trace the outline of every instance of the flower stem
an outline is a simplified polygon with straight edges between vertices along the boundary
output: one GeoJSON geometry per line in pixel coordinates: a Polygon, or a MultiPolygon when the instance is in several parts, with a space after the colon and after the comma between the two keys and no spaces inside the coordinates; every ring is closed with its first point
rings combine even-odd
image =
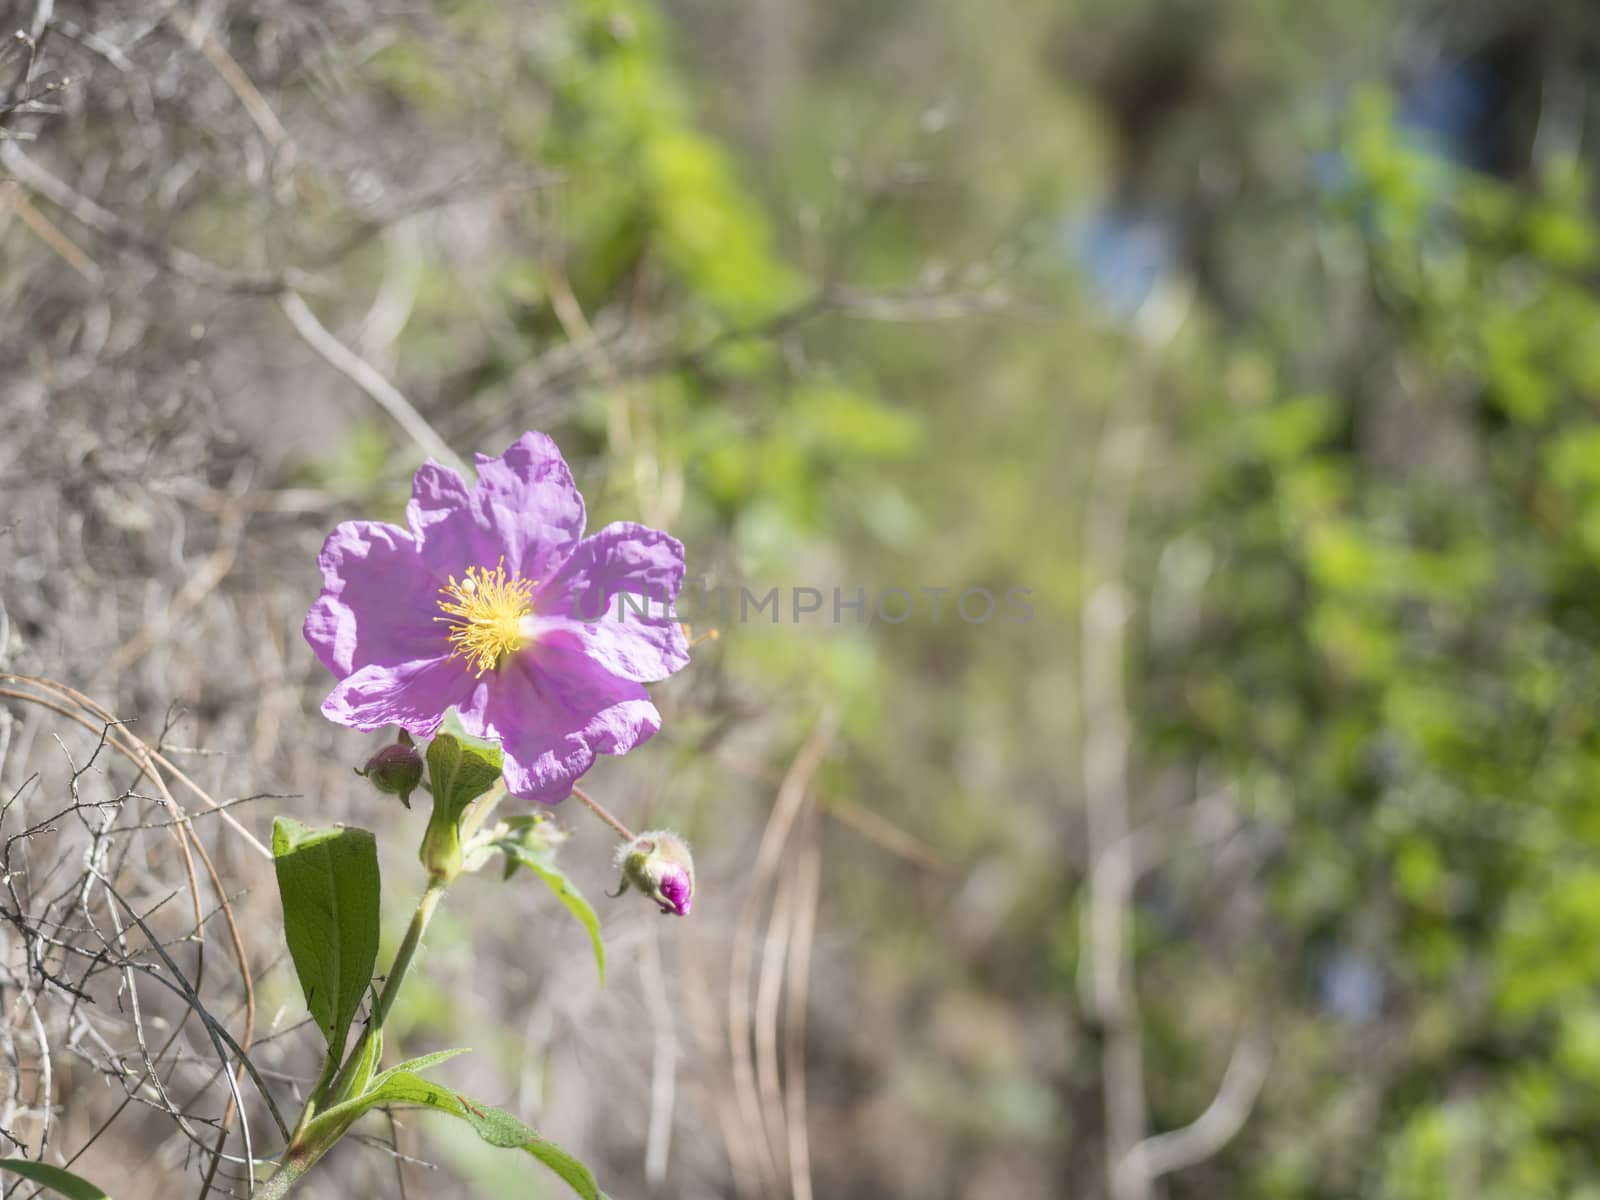
{"type": "Polygon", "coordinates": [[[376,1004],[372,1024],[382,1026],[405,978],[422,937],[448,885],[444,880],[433,877],[422,895],[376,1004]]]}
{"type": "Polygon", "coordinates": [[[439,877],[433,877],[422,895],[376,1002],[366,1030],[347,1059],[332,1087],[331,1094],[334,1104],[344,1099],[343,1090],[347,1087],[365,1048],[365,1044],[375,1030],[381,1029],[404,981],[424,933],[448,885],[447,881],[439,877]]]}
{"type": "Polygon", "coordinates": [[[631,841],[636,837],[629,829],[582,789],[575,786],[571,792],[625,841],[631,841]]]}
{"type": "Polygon", "coordinates": [[[340,1066],[339,1054],[331,1047],[322,1070],[312,1090],[295,1128],[294,1135],[298,1136],[304,1127],[324,1104],[328,1089],[331,1085],[340,1066]]]}

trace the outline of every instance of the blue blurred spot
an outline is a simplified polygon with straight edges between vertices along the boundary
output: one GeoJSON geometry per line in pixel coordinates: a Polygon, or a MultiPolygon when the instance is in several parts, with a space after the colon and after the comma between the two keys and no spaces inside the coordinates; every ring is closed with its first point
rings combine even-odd
{"type": "Polygon", "coordinates": [[[1483,167],[1490,159],[1488,128],[1495,113],[1495,80],[1487,70],[1463,62],[1438,67],[1421,76],[1400,93],[1397,125],[1417,136],[1417,141],[1447,159],[1466,166],[1483,167]]]}
{"type": "Polygon", "coordinates": [[[1322,967],[1320,982],[1321,998],[1324,1008],[1339,1019],[1363,1025],[1377,1018],[1380,1012],[1384,990],[1382,975],[1370,957],[1355,951],[1342,950],[1335,953],[1322,967]]]}
{"type": "Polygon", "coordinates": [[[1068,220],[1063,232],[1068,251],[1083,272],[1099,302],[1120,318],[1132,317],[1173,267],[1178,253],[1171,222],[1161,215],[1116,209],[1104,209],[1088,217],[1068,220]]]}

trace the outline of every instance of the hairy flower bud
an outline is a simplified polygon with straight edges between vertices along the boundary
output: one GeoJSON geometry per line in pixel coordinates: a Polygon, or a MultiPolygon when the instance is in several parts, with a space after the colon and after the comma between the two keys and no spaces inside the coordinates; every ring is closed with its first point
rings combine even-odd
{"type": "Polygon", "coordinates": [[[619,849],[616,861],[624,874],[617,896],[631,885],[656,902],[663,912],[686,917],[690,911],[694,888],[693,862],[687,843],[669,831],[659,830],[642,833],[619,849]]]}
{"type": "Polygon", "coordinates": [[[381,792],[398,796],[406,807],[410,808],[409,795],[419,786],[423,772],[423,761],[408,734],[402,730],[396,743],[384,747],[374,754],[356,773],[365,777],[381,792]]]}

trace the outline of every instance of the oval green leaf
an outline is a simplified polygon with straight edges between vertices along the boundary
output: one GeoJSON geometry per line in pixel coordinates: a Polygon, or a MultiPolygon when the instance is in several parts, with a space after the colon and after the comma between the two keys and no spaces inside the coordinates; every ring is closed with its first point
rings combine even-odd
{"type": "Polygon", "coordinates": [[[286,818],[278,818],[274,825],[273,852],[284,916],[286,938],[307,1005],[332,1052],[342,1052],[350,1025],[371,982],[378,950],[380,881],[375,841],[371,832],[350,828],[317,831],[286,818]]]}

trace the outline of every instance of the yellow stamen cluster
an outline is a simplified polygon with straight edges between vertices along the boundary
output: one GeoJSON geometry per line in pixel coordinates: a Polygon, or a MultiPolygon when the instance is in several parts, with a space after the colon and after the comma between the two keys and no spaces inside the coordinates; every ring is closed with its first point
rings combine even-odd
{"type": "Polygon", "coordinates": [[[507,577],[503,560],[494,570],[472,566],[460,582],[452,575],[448,585],[439,589],[443,598],[438,603],[444,615],[433,619],[450,625],[451,658],[465,657],[479,676],[496,667],[509,655],[523,648],[527,640],[523,620],[531,613],[532,593],[537,581],[507,577]]]}

